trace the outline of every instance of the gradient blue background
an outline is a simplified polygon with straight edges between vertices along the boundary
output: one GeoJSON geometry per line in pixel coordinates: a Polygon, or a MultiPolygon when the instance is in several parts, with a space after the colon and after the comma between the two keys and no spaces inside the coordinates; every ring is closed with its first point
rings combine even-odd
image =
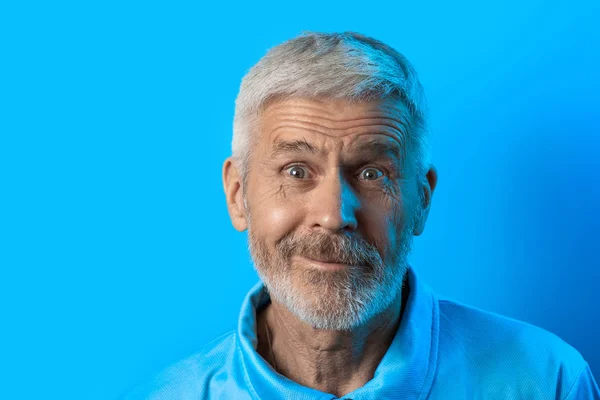
{"type": "Polygon", "coordinates": [[[229,154],[234,101],[242,75],[271,47],[306,30],[331,31],[353,30],[378,38],[398,49],[414,63],[430,100],[434,161],[440,176],[426,233],[416,241],[411,261],[422,277],[441,295],[532,323],[555,333],[581,351],[596,375],[600,377],[600,276],[599,249],[600,105],[600,1],[539,1],[468,2],[420,1],[384,4],[316,1],[260,5],[253,2],[203,5],[199,2],[60,2],[4,4],[0,5],[0,205],[0,317],[0,399],[111,399],[169,364],[196,351],[200,345],[235,327],[240,301],[257,278],[250,263],[244,235],[231,228],[222,191],[221,165],[229,154]]]}

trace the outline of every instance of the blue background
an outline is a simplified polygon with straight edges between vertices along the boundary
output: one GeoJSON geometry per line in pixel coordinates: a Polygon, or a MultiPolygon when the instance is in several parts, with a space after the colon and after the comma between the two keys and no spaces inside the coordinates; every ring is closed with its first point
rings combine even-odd
{"type": "Polygon", "coordinates": [[[354,30],[382,40],[404,53],[416,66],[430,102],[434,160],[440,177],[425,235],[417,239],[411,261],[425,281],[438,292],[465,303],[530,322],[557,334],[584,354],[597,378],[600,374],[600,276],[599,247],[600,94],[600,1],[420,2],[311,2],[261,4],[254,2],[204,5],[200,2],[14,2],[0,5],[0,204],[0,318],[0,399],[110,399],[234,326],[242,297],[256,280],[246,248],[245,236],[232,229],[226,210],[221,181],[221,162],[229,155],[234,101],[242,76],[269,48],[306,30],[329,31],[354,30]]]}

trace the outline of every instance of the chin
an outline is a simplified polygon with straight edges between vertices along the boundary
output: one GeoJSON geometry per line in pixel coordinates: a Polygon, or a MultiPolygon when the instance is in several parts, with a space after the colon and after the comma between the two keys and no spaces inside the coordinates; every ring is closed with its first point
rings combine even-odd
{"type": "Polygon", "coordinates": [[[305,270],[293,275],[293,279],[276,279],[277,285],[267,285],[272,296],[299,319],[316,329],[328,330],[349,331],[365,324],[373,317],[387,308],[395,296],[381,296],[382,290],[395,285],[387,285],[367,279],[357,280],[350,270],[333,271],[305,270]]]}

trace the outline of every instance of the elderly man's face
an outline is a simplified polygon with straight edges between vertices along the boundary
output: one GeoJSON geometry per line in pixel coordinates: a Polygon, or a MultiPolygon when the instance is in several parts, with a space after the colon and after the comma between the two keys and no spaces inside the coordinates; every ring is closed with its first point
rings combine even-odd
{"type": "MultiPolygon", "coordinates": [[[[423,213],[427,211],[432,186],[425,185],[425,192],[406,148],[407,110],[401,101],[393,100],[353,103],[343,100],[289,99],[275,102],[266,107],[262,115],[260,130],[250,160],[247,187],[243,188],[244,217],[232,213],[232,199],[238,195],[237,207],[240,208],[239,193],[229,192],[230,213],[237,228],[241,230],[248,228],[250,250],[258,272],[274,299],[282,303],[298,317],[316,328],[347,330],[360,325],[389,306],[397,294],[407,267],[406,259],[414,234],[421,234],[423,213]]],[[[225,168],[224,175],[231,173],[225,168]]]]}

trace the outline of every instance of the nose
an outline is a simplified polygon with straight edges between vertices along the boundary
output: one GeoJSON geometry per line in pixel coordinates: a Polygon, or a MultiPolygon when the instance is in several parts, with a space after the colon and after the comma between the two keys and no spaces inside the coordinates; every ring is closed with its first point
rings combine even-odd
{"type": "Polygon", "coordinates": [[[360,200],[349,181],[344,177],[342,173],[336,171],[335,173],[327,174],[323,180],[313,190],[313,195],[311,199],[310,211],[309,215],[311,228],[315,228],[320,227],[333,232],[338,232],[351,231],[357,229],[357,212],[361,206],[360,200]]]}

